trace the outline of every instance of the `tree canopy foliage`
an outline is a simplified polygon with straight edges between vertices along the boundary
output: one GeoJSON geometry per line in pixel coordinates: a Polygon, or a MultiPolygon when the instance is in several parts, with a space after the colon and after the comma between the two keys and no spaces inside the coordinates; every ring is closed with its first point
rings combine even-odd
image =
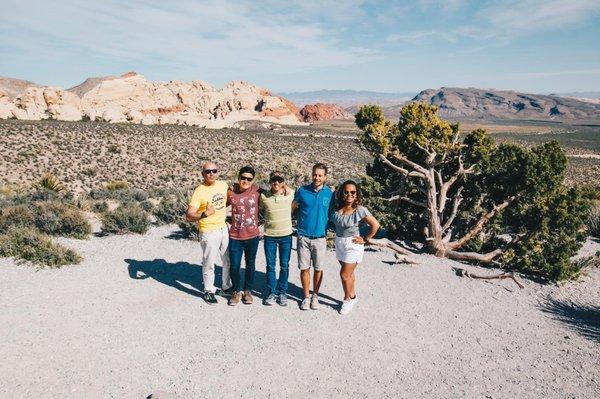
{"type": "Polygon", "coordinates": [[[378,106],[363,106],[356,115],[356,124],[361,129],[360,142],[375,158],[367,170],[368,176],[364,183],[368,202],[391,233],[398,238],[423,241],[429,251],[437,255],[453,259],[495,264],[533,274],[552,281],[564,279],[578,273],[569,260],[581,246],[586,236],[584,225],[587,213],[587,203],[577,190],[563,185],[567,162],[566,155],[557,142],[553,141],[529,148],[513,144],[498,144],[482,129],[473,130],[461,140],[458,126],[442,119],[437,115],[437,107],[417,102],[402,107],[398,124],[386,120],[378,106]]]}

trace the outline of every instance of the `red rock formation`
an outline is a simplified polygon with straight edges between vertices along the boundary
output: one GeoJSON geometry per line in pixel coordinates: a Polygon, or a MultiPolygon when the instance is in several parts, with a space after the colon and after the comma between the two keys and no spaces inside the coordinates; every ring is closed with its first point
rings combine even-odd
{"type": "Polygon", "coordinates": [[[352,119],[355,117],[349,113],[339,106],[334,104],[315,103],[317,104],[310,104],[306,105],[300,110],[301,120],[307,122],[312,122],[321,120],[344,119],[352,119]]]}
{"type": "Polygon", "coordinates": [[[299,121],[303,121],[304,120],[301,114],[300,115],[300,111],[294,103],[282,97],[278,96],[285,105],[289,111],[297,117],[299,121]]]}

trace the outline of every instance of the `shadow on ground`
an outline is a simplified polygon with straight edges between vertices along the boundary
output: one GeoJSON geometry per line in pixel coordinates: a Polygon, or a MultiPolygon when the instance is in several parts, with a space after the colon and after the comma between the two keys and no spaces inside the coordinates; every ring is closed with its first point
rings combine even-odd
{"type": "MultiPolygon", "coordinates": [[[[202,296],[203,289],[202,270],[200,265],[183,262],[168,263],[165,259],[142,260],[128,259],[123,259],[127,264],[129,275],[132,279],[140,280],[151,278],[160,283],[167,285],[187,294],[198,297],[202,296]]],[[[257,270],[255,273],[253,294],[258,297],[264,299],[266,291],[266,273],[257,270]]],[[[303,294],[302,288],[292,283],[288,283],[288,297],[300,304],[303,294]]],[[[319,293],[320,300],[322,304],[336,309],[340,307],[342,302],[323,293],[319,293]]],[[[222,275],[222,267],[216,266],[215,271],[217,287],[221,287],[222,275]]],[[[292,274],[295,270],[292,267],[290,271],[292,274]]]]}
{"type": "Polygon", "coordinates": [[[600,307],[578,304],[571,302],[565,302],[550,298],[547,302],[541,305],[541,310],[551,315],[551,317],[568,325],[571,329],[576,331],[587,338],[595,341],[600,342],[600,307]]]}

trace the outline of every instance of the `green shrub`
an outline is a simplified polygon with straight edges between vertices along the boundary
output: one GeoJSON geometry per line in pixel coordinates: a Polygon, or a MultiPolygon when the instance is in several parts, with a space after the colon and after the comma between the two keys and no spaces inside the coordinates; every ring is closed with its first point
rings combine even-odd
{"type": "Polygon", "coordinates": [[[73,251],[51,241],[50,237],[31,227],[25,227],[17,228],[15,227],[8,230],[6,234],[0,235],[0,256],[5,257],[11,256],[16,258],[52,268],[56,268],[64,265],[80,263],[81,257],[73,251]]]}
{"type": "Polygon", "coordinates": [[[115,180],[108,183],[107,183],[106,188],[109,192],[110,191],[124,190],[129,188],[129,186],[128,182],[119,180],[115,180]]]}
{"type": "Polygon", "coordinates": [[[97,202],[93,203],[92,207],[92,211],[98,213],[104,213],[108,211],[109,207],[108,208],[108,203],[105,201],[101,201],[103,202],[97,202]]]}
{"type": "Polygon", "coordinates": [[[139,205],[132,203],[128,204],[122,205],[114,211],[107,213],[102,216],[102,234],[113,234],[138,233],[142,234],[146,232],[149,226],[148,215],[139,205]]]}
{"type": "Polygon", "coordinates": [[[153,213],[152,212],[154,208],[154,204],[151,202],[147,200],[139,203],[140,207],[145,211],[151,213],[153,213]]]}
{"type": "Polygon", "coordinates": [[[0,209],[0,232],[4,232],[13,227],[30,227],[35,224],[34,213],[27,207],[23,205],[17,205],[0,209]]]}
{"type": "Polygon", "coordinates": [[[57,202],[42,202],[35,205],[35,225],[41,231],[48,234],[58,236],[65,236],[80,239],[85,239],[91,232],[91,226],[83,214],[80,210],[72,206],[57,202]]]}
{"type": "Polygon", "coordinates": [[[179,221],[183,221],[187,207],[187,202],[183,194],[179,193],[179,194],[162,198],[158,206],[154,211],[154,214],[159,224],[171,224],[179,221]]]}

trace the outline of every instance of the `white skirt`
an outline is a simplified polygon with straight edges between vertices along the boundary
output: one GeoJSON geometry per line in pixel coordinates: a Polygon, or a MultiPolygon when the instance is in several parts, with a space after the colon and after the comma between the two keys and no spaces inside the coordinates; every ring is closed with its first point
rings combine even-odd
{"type": "Polygon", "coordinates": [[[354,237],[337,237],[336,235],[335,242],[336,257],[338,261],[349,263],[360,263],[362,260],[364,252],[364,244],[357,244],[352,241],[354,237]]]}

